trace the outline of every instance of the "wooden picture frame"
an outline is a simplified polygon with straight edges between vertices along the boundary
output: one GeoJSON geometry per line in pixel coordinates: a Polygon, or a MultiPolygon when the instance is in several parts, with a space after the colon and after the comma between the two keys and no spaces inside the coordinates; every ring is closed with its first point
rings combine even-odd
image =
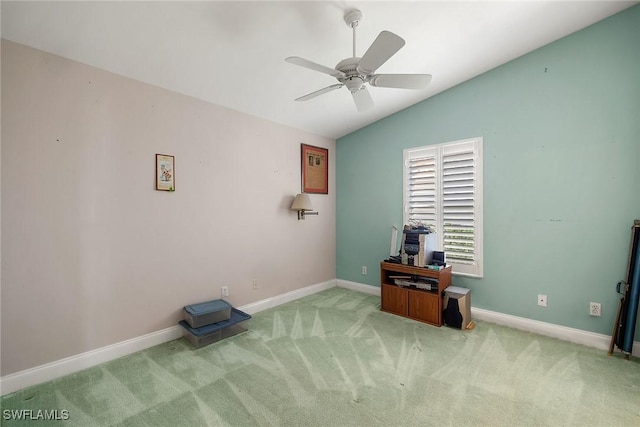
{"type": "Polygon", "coordinates": [[[163,191],[175,191],[175,157],[170,155],[160,154],[156,154],[156,190],[163,191]]]}
{"type": "Polygon", "coordinates": [[[305,144],[301,144],[301,158],[302,192],[305,193],[328,194],[328,149],[305,144]]]}

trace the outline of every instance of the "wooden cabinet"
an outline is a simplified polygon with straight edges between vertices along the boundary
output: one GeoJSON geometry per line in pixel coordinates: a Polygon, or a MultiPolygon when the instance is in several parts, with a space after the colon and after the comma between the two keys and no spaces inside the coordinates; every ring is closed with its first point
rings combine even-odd
{"type": "Polygon", "coordinates": [[[416,267],[400,264],[381,262],[381,310],[387,312],[438,326],[442,326],[442,294],[445,288],[451,284],[451,265],[441,270],[433,270],[426,268],[416,267]],[[406,284],[411,284],[411,286],[398,286],[396,281],[406,284]],[[420,289],[419,287],[426,288],[432,289],[420,289]]]}

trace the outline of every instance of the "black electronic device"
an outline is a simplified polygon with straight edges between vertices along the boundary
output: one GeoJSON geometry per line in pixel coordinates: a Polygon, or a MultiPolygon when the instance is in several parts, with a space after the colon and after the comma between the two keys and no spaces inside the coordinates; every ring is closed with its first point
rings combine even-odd
{"type": "Polygon", "coordinates": [[[433,265],[444,266],[442,267],[446,266],[445,252],[443,251],[433,251],[433,255],[432,262],[433,265]]]}

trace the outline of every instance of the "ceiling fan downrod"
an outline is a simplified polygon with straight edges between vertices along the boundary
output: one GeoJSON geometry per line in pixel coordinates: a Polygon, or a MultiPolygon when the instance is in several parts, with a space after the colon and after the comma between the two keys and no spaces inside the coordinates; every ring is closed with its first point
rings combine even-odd
{"type": "Polygon", "coordinates": [[[348,26],[352,28],[352,33],[353,43],[352,41],[353,48],[353,52],[352,57],[356,57],[356,28],[362,18],[362,12],[357,9],[351,9],[346,11],[344,16],[344,20],[348,26]]]}

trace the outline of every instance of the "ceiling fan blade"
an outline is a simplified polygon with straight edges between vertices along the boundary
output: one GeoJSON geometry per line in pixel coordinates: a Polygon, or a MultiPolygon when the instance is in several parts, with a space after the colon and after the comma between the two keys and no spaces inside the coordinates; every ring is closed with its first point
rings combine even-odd
{"type": "Polygon", "coordinates": [[[338,77],[344,77],[345,75],[344,73],[338,70],[330,68],[302,58],[294,56],[285,59],[285,61],[290,63],[327,74],[337,78],[338,77]]]}
{"type": "Polygon", "coordinates": [[[379,67],[383,64],[401,48],[404,46],[405,42],[402,38],[388,31],[382,31],[377,37],[372,44],[359,61],[357,68],[360,73],[366,75],[372,74],[379,67]]]}
{"type": "Polygon", "coordinates": [[[374,102],[365,86],[364,85],[361,89],[351,93],[357,108],[358,112],[362,112],[366,111],[370,109],[374,106],[374,102]]]}
{"type": "Polygon", "coordinates": [[[322,94],[341,88],[345,84],[336,84],[329,86],[319,90],[313,92],[303,96],[295,99],[295,101],[305,101],[316,97],[322,94]]]}
{"type": "Polygon", "coordinates": [[[371,86],[380,87],[410,89],[421,89],[426,87],[430,82],[433,77],[429,74],[381,74],[377,75],[373,75],[368,82],[371,86]]]}

